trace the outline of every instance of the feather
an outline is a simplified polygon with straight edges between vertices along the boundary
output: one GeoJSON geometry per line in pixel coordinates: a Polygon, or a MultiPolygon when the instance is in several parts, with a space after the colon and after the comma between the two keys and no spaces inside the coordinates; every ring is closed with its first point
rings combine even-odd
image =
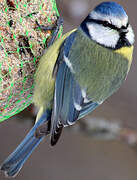
{"type": "Polygon", "coordinates": [[[35,76],[35,85],[33,99],[34,104],[39,107],[44,106],[42,107],[46,108],[52,100],[53,99],[54,89],[55,80],[53,77],[53,72],[55,65],[56,62],[60,51],[60,47],[63,43],[66,38],[72,33],[77,30],[75,29],[71,31],[62,36],[61,38],[54,42],[54,44],[48,48],[48,49],[40,59],[40,60],[35,76]]]}
{"type": "Polygon", "coordinates": [[[100,104],[96,102],[91,102],[93,101],[90,102],[86,104],[85,103],[81,110],[79,115],[78,119],[80,119],[93,111],[95,110],[93,109],[96,109],[100,104]]]}
{"type": "Polygon", "coordinates": [[[79,115],[79,111],[81,111],[76,108],[76,105],[80,107],[82,105],[83,101],[81,90],[77,82],[74,80],[73,75],[70,68],[66,62],[65,63],[64,57],[68,58],[67,57],[68,53],[75,38],[75,33],[77,32],[74,32],[66,39],[62,46],[60,50],[60,54],[57,60],[55,70],[53,73],[55,77],[56,74],[55,88],[54,97],[54,106],[51,121],[51,145],[55,145],[57,142],[64,126],[71,125],[76,121],[79,115]]]}
{"type": "Polygon", "coordinates": [[[35,136],[35,132],[38,127],[44,123],[49,120],[51,113],[52,112],[48,110],[47,109],[45,113],[43,113],[43,114],[39,120],[29,132],[21,143],[15,150],[3,163],[0,168],[3,172],[4,171],[6,176],[8,176],[12,177],[16,176],[19,171],[22,167],[23,165],[29,157],[34,150],[40,143],[44,137],[44,136],[40,138],[36,138],[35,136]]]}
{"type": "Polygon", "coordinates": [[[51,121],[51,145],[55,145],[58,140],[58,139],[60,136],[63,126],[71,125],[77,120],[79,113],[80,112],[76,109],[75,104],[78,104],[80,107],[82,104],[83,100],[80,88],[74,79],[69,69],[65,63],[64,61],[59,67],[56,77],[55,91],[54,98],[54,106],[51,121]]]}
{"type": "Polygon", "coordinates": [[[68,56],[69,52],[70,49],[72,45],[76,35],[76,32],[74,32],[65,40],[60,49],[60,53],[56,62],[53,73],[53,76],[56,77],[55,85],[54,100],[54,106],[52,114],[51,123],[51,145],[55,145],[57,142],[59,138],[63,128],[65,126],[73,124],[77,119],[79,114],[79,110],[76,109],[76,105],[81,106],[83,100],[80,88],[76,81],[74,80],[71,67],[68,65],[69,61],[68,59],[66,63],[64,58],[68,56]]]}

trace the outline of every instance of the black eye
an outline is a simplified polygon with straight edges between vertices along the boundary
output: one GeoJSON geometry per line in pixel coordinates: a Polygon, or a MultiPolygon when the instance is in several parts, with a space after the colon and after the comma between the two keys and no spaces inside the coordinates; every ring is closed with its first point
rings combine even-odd
{"type": "Polygon", "coordinates": [[[103,21],[102,25],[105,27],[108,27],[109,26],[109,22],[107,21],[103,21]]]}

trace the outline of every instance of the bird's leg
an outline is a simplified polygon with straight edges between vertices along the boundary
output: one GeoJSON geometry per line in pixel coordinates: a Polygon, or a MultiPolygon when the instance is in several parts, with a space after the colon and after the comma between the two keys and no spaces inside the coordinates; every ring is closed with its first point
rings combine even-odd
{"type": "Polygon", "coordinates": [[[60,28],[63,24],[63,18],[58,16],[57,19],[56,23],[54,25],[48,26],[40,25],[37,20],[36,23],[37,25],[41,30],[46,31],[50,30],[53,31],[52,36],[50,40],[47,45],[48,47],[52,45],[53,44],[58,33],[60,29],[60,28]]]}
{"type": "Polygon", "coordinates": [[[35,137],[38,138],[42,138],[40,137],[45,136],[49,134],[50,132],[50,123],[51,125],[50,121],[47,123],[45,123],[38,127],[35,132],[35,137]]]}

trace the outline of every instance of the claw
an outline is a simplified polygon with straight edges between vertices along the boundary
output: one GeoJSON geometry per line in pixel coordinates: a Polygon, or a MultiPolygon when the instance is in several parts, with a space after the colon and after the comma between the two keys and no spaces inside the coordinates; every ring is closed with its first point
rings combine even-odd
{"type": "Polygon", "coordinates": [[[36,23],[37,25],[41,30],[46,31],[50,30],[53,31],[52,37],[51,38],[47,45],[47,47],[51,46],[54,42],[59,31],[61,26],[63,25],[63,18],[58,16],[57,19],[56,24],[49,26],[40,25],[36,19],[36,23]]]}
{"type": "Polygon", "coordinates": [[[43,124],[37,128],[35,132],[35,136],[36,138],[40,138],[49,134],[50,132],[50,123],[45,123],[43,124]]]}

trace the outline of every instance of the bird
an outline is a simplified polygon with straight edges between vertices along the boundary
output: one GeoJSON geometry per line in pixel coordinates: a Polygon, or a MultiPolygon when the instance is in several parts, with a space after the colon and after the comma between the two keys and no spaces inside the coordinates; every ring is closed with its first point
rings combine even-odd
{"type": "Polygon", "coordinates": [[[33,99],[34,104],[39,108],[39,111],[36,118],[36,123],[16,149],[8,157],[1,165],[0,169],[5,172],[5,175],[9,177],[15,177],[31,154],[34,150],[47,135],[49,135],[51,146],[54,146],[58,141],[64,127],[72,125],[76,123],[76,121],[90,113],[99,106],[109,97],[118,90],[126,78],[131,66],[134,46],[134,33],[127,14],[121,5],[112,1],[102,2],[93,9],[79,26],[79,27],[70,31],[65,34],[51,45],[41,58],[35,75],[35,85],[33,99]]]}

